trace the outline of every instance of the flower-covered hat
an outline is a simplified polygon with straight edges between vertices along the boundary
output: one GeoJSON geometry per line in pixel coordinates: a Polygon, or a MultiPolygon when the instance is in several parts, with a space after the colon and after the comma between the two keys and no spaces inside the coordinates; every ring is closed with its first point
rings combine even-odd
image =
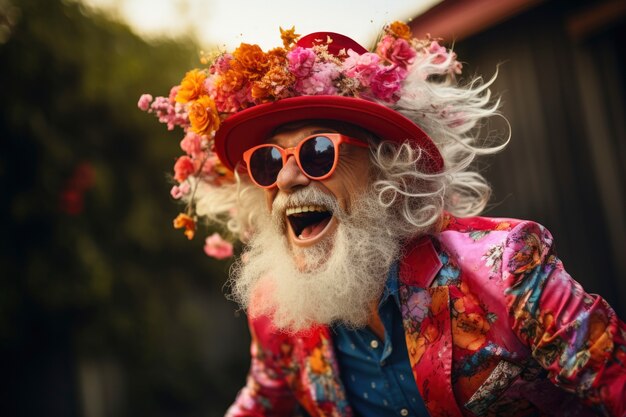
{"type": "MultiPolygon", "coordinates": [[[[257,45],[242,43],[231,53],[222,52],[202,59],[206,68],[190,70],[179,85],[173,87],[168,97],[154,97],[143,94],[138,104],[141,109],[154,114],[171,130],[178,126],[186,133],[180,147],[186,153],[178,158],[174,166],[174,178],[177,183],[172,190],[172,197],[186,201],[186,210],[173,221],[176,228],[183,228],[189,240],[193,237],[199,216],[196,207],[198,189],[217,188],[234,183],[233,173],[241,159],[244,151],[262,142],[280,125],[301,120],[328,119],[351,123],[370,131],[382,140],[401,142],[408,141],[422,149],[418,168],[427,173],[438,173],[444,169],[444,161],[439,150],[423,129],[430,122],[461,129],[466,128],[458,120],[462,115],[445,103],[439,105],[432,102],[431,86],[437,84],[445,88],[462,69],[455,54],[439,44],[437,40],[413,38],[409,27],[399,21],[386,26],[372,53],[345,35],[323,32],[300,37],[294,29],[280,30],[283,45],[265,52],[257,45]]],[[[214,238],[206,252],[214,256],[216,244],[214,238]]]]}
{"type": "MultiPolygon", "coordinates": [[[[381,139],[398,142],[407,140],[420,146],[424,152],[421,168],[430,172],[437,172],[443,167],[443,161],[436,147],[425,132],[412,121],[387,106],[398,99],[401,82],[406,75],[407,67],[415,58],[416,52],[405,39],[391,36],[385,41],[390,45],[384,46],[384,41],[378,46],[383,54],[371,53],[352,39],[340,34],[328,32],[318,32],[302,37],[284,56],[285,60],[281,61],[256,83],[252,84],[252,94],[254,99],[255,87],[261,90],[261,95],[274,100],[246,108],[225,119],[215,134],[215,151],[224,165],[233,170],[242,157],[244,151],[265,141],[276,128],[287,123],[304,120],[323,119],[342,121],[356,125],[369,131],[381,139]],[[276,74],[268,76],[272,71],[276,74]]],[[[227,73],[227,68],[220,77],[227,73]]]]}

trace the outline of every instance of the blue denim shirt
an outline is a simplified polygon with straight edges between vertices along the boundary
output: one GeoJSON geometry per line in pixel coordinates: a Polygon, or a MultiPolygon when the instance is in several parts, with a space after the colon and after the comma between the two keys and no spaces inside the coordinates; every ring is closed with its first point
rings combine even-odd
{"type": "Polygon", "coordinates": [[[402,322],[398,292],[398,267],[396,263],[390,270],[382,297],[379,304],[379,314],[385,329],[385,340],[381,341],[369,328],[350,329],[340,324],[333,326],[334,335],[333,339],[336,349],[341,378],[346,390],[347,398],[357,416],[365,417],[406,416],[422,417],[428,414],[415,382],[409,361],[402,322]]]}

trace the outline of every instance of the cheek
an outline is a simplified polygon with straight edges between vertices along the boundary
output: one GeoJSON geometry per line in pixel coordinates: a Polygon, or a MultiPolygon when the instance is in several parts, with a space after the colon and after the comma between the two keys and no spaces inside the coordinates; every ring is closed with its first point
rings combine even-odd
{"type": "Polygon", "coordinates": [[[337,175],[333,176],[331,181],[326,183],[327,188],[331,191],[340,202],[341,206],[345,209],[350,210],[351,203],[355,201],[359,197],[366,192],[370,184],[369,172],[368,168],[362,169],[348,170],[345,172],[337,171],[337,175]]]}
{"type": "Polygon", "coordinates": [[[344,187],[348,193],[352,195],[359,194],[365,191],[370,184],[370,171],[368,166],[364,164],[360,164],[355,166],[352,166],[344,170],[338,175],[338,179],[341,178],[344,187]]]}
{"type": "Polygon", "coordinates": [[[355,179],[356,183],[355,186],[359,188],[359,189],[363,191],[369,187],[371,183],[371,171],[369,165],[364,165],[366,166],[362,166],[355,179]]]}
{"type": "Polygon", "coordinates": [[[273,189],[268,189],[264,190],[264,194],[268,211],[271,212],[272,208],[272,204],[275,198],[277,191],[275,186],[273,189]]]}

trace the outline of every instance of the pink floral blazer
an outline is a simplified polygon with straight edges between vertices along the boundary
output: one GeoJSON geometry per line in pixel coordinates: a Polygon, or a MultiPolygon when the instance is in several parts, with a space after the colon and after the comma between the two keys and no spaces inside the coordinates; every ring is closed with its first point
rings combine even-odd
{"type": "MultiPolygon", "coordinates": [[[[626,327],[602,297],[588,294],[565,271],[553,248],[551,234],[537,223],[508,219],[469,218],[460,220],[446,214],[440,233],[411,242],[400,265],[400,299],[407,347],[415,381],[431,416],[588,416],[597,415],[626,416],[626,327]]],[[[250,319],[252,363],[247,383],[228,412],[227,416],[290,416],[305,413],[311,416],[353,416],[342,384],[329,328],[320,326],[296,335],[288,335],[277,331],[266,316],[250,319]]]]}

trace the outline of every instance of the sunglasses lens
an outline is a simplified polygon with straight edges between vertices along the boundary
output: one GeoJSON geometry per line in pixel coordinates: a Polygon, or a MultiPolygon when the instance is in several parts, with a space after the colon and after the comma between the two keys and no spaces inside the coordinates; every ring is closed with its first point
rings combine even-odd
{"type": "Polygon", "coordinates": [[[309,139],[301,145],[299,157],[300,163],[304,171],[311,177],[321,177],[329,173],[333,166],[335,158],[335,150],[333,142],[328,137],[322,136],[316,136],[309,139]]]}
{"type": "Polygon", "coordinates": [[[283,166],[282,157],[278,149],[272,146],[266,146],[258,149],[251,154],[250,161],[249,172],[256,182],[262,186],[270,186],[275,182],[279,173],[283,166]]]}

